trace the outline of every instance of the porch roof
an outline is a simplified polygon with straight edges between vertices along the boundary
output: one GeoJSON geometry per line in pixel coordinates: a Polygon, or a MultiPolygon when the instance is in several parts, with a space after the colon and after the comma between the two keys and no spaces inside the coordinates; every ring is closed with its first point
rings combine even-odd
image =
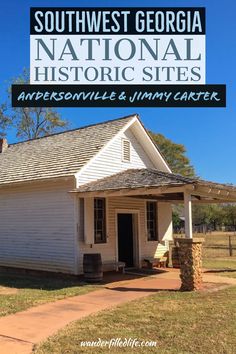
{"type": "Polygon", "coordinates": [[[137,197],[171,201],[181,201],[184,199],[183,194],[187,190],[192,196],[193,201],[200,202],[236,202],[236,186],[228,184],[222,184],[214,182],[202,180],[197,178],[185,177],[178,174],[163,172],[153,169],[131,169],[85,184],[74,190],[71,192],[79,193],[81,197],[86,196],[132,196],[137,197]]]}

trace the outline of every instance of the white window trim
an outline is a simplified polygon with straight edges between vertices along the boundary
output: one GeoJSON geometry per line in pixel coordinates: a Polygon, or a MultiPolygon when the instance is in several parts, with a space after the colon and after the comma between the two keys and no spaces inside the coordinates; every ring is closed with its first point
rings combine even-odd
{"type": "Polygon", "coordinates": [[[160,242],[159,237],[159,227],[158,210],[158,202],[156,202],[152,199],[149,199],[145,200],[145,227],[146,239],[145,241],[148,245],[148,243],[153,242],[159,243],[160,242]],[[157,239],[155,240],[150,240],[148,239],[148,235],[147,218],[147,202],[155,202],[156,204],[156,233],[157,239]]]}

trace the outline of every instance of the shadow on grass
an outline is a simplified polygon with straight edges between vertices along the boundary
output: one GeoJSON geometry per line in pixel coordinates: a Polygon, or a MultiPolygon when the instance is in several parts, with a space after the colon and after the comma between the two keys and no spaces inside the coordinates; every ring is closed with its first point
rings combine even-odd
{"type": "Polygon", "coordinates": [[[164,273],[168,273],[168,270],[159,268],[149,269],[141,268],[136,268],[134,269],[127,269],[125,272],[125,274],[148,276],[151,275],[156,275],[164,273]]]}
{"type": "Polygon", "coordinates": [[[123,281],[127,281],[135,279],[142,277],[150,276],[152,274],[158,274],[158,272],[149,272],[145,274],[141,272],[138,274],[124,274],[117,272],[106,272],[101,282],[90,283],[85,280],[82,275],[80,276],[68,275],[57,273],[54,274],[45,272],[45,274],[37,274],[37,272],[30,274],[26,271],[25,273],[19,272],[14,272],[5,270],[0,272],[0,286],[11,288],[24,289],[32,289],[50,291],[60,290],[66,288],[80,287],[87,286],[101,286],[103,287],[107,284],[123,281]]]}
{"type": "Polygon", "coordinates": [[[217,273],[232,272],[236,272],[236,269],[229,269],[225,268],[227,269],[217,269],[205,270],[204,273],[217,273]]]}
{"type": "Polygon", "coordinates": [[[64,288],[68,288],[82,286],[88,285],[81,279],[76,279],[76,277],[71,277],[71,278],[63,276],[59,277],[58,275],[54,276],[31,275],[25,274],[26,275],[20,274],[9,274],[0,272],[0,286],[12,288],[23,289],[31,289],[51,291],[55,290],[59,290],[64,288]]]}
{"type": "Polygon", "coordinates": [[[179,289],[171,289],[165,288],[167,289],[150,288],[139,288],[133,287],[135,288],[127,287],[121,287],[109,288],[109,287],[106,289],[122,292],[130,292],[134,291],[137,292],[149,292],[151,293],[171,291],[174,292],[179,292],[179,289]]]}
{"type": "MultiPolygon", "coordinates": [[[[229,250],[229,246],[227,245],[221,244],[217,244],[219,245],[208,245],[204,246],[204,249],[208,249],[208,250],[212,249],[216,249],[229,250]]],[[[236,252],[236,246],[232,246],[232,250],[235,250],[236,252]]]]}

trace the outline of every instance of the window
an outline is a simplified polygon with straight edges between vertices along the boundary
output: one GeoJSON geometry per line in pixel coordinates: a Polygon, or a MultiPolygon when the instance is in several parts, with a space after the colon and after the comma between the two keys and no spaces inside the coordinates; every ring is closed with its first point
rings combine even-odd
{"type": "Polygon", "coordinates": [[[156,202],[147,202],[146,207],[146,211],[147,229],[147,235],[148,241],[155,241],[158,239],[157,230],[157,209],[156,202]]]}
{"type": "Polygon", "coordinates": [[[97,243],[105,243],[106,241],[106,219],[105,202],[105,198],[94,198],[94,242],[97,243]]]}
{"type": "Polygon", "coordinates": [[[131,153],[130,142],[129,140],[122,140],[122,157],[123,161],[128,162],[130,162],[131,157],[131,153]]]}

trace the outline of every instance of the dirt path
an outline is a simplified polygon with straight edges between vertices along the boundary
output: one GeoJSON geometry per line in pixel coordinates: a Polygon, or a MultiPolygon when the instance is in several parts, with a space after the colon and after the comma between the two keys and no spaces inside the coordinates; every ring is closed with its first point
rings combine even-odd
{"type": "Polygon", "coordinates": [[[115,283],[109,284],[103,289],[94,291],[90,293],[61,300],[31,308],[25,311],[4,317],[0,318],[0,354],[27,354],[31,353],[33,346],[38,343],[46,339],[71,322],[80,319],[84,317],[129,301],[150,295],[161,289],[166,289],[173,290],[178,289],[180,285],[180,281],[176,279],[157,279],[156,278],[141,278],[133,280],[126,280],[115,283]]]}
{"type": "MultiPolygon", "coordinates": [[[[27,354],[31,353],[33,346],[46,339],[71,322],[112,307],[153,294],[159,290],[178,290],[180,286],[179,271],[175,270],[169,270],[160,274],[144,278],[140,278],[132,280],[125,280],[107,284],[103,289],[94,291],[90,293],[61,300],[31,308],[25,311],[4,317],[0,318],[0,354],[27,354]]],[[[204,282],[221,284],[227,286],[232,285],[236,285],[236,279],[224,277],[220,277],[209,273],[204,273],[204,282]]]]}

